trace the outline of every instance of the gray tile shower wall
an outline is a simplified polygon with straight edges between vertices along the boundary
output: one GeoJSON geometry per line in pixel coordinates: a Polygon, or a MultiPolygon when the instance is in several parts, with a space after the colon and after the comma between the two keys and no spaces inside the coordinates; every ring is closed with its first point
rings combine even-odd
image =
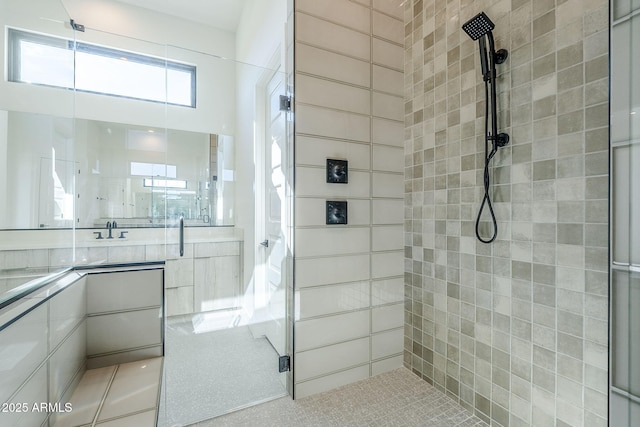
{"type": "Polygon", "coordinates": [[[403,200],[403,0],[295,0],[295,110],[296,120],[295,161],[296,180],[295,203],[295,293],[296,297],[294,370],[296,398],[305,397],[402,366],[403,313],[402,222],[403,200]],[[348,184],[327,183],[326,159],[348,160],[348,184]],[[326,201],[347,202],[348,224],[326,224],[326,201]]]}
{"type": "Polygon", "coordinates": [[[405,366],[492,425],[607,426],[608,326],[608,3],[603,0],[408,0],[405,9],[405,366]],[[482,173],[484,162],[484,93],[477,45],[461,30],[461,25],[482,10],[495,22],[496,47],[509,49],[509,59],[498,67],[498,127],[511,135],[511,142],[492,160],[492,193],[499,230],[496,242],[485,246],[475,238],[475,219],[483,196],[482,173]]]}

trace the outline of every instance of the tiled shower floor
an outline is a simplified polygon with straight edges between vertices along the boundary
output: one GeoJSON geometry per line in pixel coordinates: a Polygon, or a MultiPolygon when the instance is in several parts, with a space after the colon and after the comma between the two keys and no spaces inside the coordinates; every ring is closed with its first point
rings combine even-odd
{"type": "Polygon", "coordinates": [[[400,427],[423,426],[443,427],[450,426],[488,426],[484,422],[461,407],[456,402],[404,368],[380,375],[324,393],[294,401],[289,398],[282,398],[208,421],[196,424],[191,427],[220,427],[243,426],[279,427],[382,426],[396,426],[400,427]]]}

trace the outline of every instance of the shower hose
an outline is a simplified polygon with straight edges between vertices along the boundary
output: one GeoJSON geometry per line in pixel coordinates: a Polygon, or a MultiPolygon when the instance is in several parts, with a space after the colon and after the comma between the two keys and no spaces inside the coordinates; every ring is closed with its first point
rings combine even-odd
{"type": "MultiPolygon", "coordinates": [[[[485,156],[483,177],[484,191],[484,196],[476,218],[475,230],[477,238],[483,243],[487,244],[493,242],[497,236],[497,222],[490,196],[490,174],[489,165],[491,160],[497,152],[498,142],[496,109],[495,64],[493,39],[490,35],[489,39],[490,51],[489,57],[490,67],[489,76],[484,78],[485,96],[485,139],[485,156]],[[481,236],[479,228],[480,227],[481,217],[486,206],[489,210],[491,219],[493,226],[493,232],[490,238],[486,239],[481,236]],[[492,133],[489,129],[489,104],[491,104],[492,126],[492,133]],[[491,151],[489,151],[489,143],[491,140],[491,151]],[[491,91],[489,91],[489,85],[491,85],[491,91]]],[[[486,55],[486,51],[481,48],[481,55],[486,55]]]]}

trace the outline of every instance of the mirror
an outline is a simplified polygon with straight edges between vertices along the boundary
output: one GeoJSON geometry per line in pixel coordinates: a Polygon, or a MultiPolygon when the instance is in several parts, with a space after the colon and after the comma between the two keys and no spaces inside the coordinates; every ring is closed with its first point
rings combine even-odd
{"type": "Polygon", "coordinates": [[[234,140],[230,135],[220,135],[83,119],[72,120],[33,113],[10,111],[7,115],[6,145],[10,158],[19,160],[7,167],[7,176],[3,186],[10,202],[0,223],[1,229],[30,229],[71,228],[74,221],[77,228],[103,227],[109,221],[128,227],[145,227],[164,226],[183,216],[187,226],[214,226],[233,225],[234,185],[234,140]],[[75,137],[75,154],[55,149],[60,143],[75,137]],[[30,159],[31,168],[19,167],[21,158],[30,159]]]}

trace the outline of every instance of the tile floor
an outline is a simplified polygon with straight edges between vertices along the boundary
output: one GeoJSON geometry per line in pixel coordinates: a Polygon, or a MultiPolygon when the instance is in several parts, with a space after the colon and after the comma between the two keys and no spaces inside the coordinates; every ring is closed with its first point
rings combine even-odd
{"type": "Polygon", "coordinates": [[[294,401],[288,398],[282,398],[208,421],[192,425],[191,427],[220,427],[243,426],[280,427],[381,426],[396,426],[400,427],[423,426],[443,427],[450,426],[488,426],[484,422],[467,411],[450,398],[438,391],[405,368],[383,374],[324,393],[294,401]]]}
{"type": "Polygon", "coordinates": [[[150,359],[90,370],[86,371],[73,393],[69,401],[72,405],[73,411],[61,415],[55,420],[55,427],[87,427],[91,426],[108,427],[152,427],[156,425],[156,419],[163,360],[159,357],[150,359]]]}

